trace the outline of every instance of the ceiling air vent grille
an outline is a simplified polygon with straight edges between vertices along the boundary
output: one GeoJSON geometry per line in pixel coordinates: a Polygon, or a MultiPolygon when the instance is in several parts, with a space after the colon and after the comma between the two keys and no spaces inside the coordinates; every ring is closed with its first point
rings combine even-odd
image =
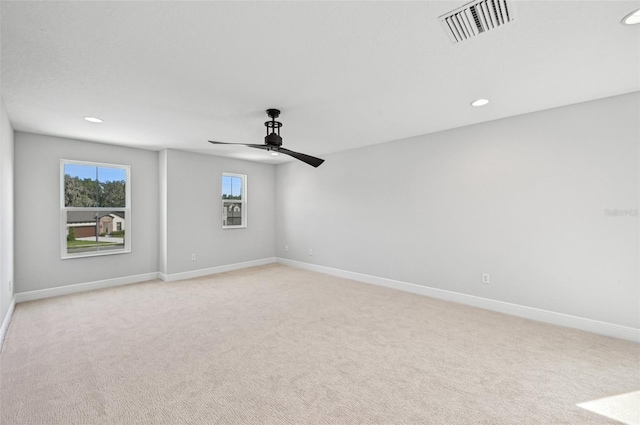
{"type": "Polygon", "coordinates": [[[453,43],[457,43],[498,27],[514,20],[513,10],[510,4],[505,0],[476,0],[439,17],[441,23],[453,43]]]}

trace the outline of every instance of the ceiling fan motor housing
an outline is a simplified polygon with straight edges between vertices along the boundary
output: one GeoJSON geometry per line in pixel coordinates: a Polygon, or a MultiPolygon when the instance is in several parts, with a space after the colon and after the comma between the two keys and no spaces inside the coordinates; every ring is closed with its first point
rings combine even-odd
{"type": "Polygon", "coordinates": [[[277,146],[281,146],[282,144],[282,139],[279,135],[274,132],[272,132],[265,137],[265,143],[268,145],[277,146]]]}

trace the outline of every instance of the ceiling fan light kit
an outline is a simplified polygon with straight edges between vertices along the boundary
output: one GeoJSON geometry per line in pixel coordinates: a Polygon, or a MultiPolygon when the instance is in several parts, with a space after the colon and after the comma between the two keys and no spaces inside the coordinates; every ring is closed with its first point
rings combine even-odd
{"type": "Polygon", "coordinates": [[[477,107],[484,106],[488,104],[490,100],[486,99],[477,99],[471,103],[472,106],[477,107]]]}
{"type": "Polygon", "coordinates": [[[280,116],[280,110],[276,109],[267,109],[266,112],[271,120],[264,123],[264,124],[267,129],[267,134],[265,137],[265,144],[261,145],[257,144],[227,143],[229,142],[208,141],[213,144],[240,145],[270,151],[272,155],[285,154],[308,164],[316,168],[322,164],[325,160],[289,150],[282,147],[282,138],[280,135],[280,129],[283,124],[275,119],[280,116]]]}

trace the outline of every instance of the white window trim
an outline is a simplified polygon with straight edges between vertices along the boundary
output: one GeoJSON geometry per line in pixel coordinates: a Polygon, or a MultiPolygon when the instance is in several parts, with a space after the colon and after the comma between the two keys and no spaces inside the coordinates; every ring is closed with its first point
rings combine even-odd
{"type": "MultiPolygon", "coordinates": [[[[221,176],[220,182],[222,181],[222,177],[238,177],[242,179],[242,199],[240,200],[241,208],[243,212],[242,217],[242,225],[222,225],[222,229],[236,229],[247,228],[247,197],[248,199],[247,192],[248,194],[247,185],[247,175],[243,174],[223,172],[221,176]]],[[[221,199],[220,209],[221,213],[221,218],[220,222],[223,223],[222,218],[222,213],[224,206],[224,202],[230,200],[222,200],[222,188],[218,199],[221,199]]],[[[234,201],[238,202],[237,200],[234,201]]]]}
{"type": "Polygon", "coordinates": [[[101,163],[89,161],[84,161],[61,159],[60,162],[60,245],[61,259],[65,259],[114,255],[129,253],[131,252],[131,186],[130,165],[101,163]],[[126,173],[125,198],[126,207],[65,207],[65,201],[64,178],[65,173],[64,168],[65,164],[73,164],[124,169],[126,173]],[[125,244],[124,249],[103,251],[75,253],[71,254],[67,253],[66,227],[67,223],[67,211],[113,211],[125,211],[125,244]]]}

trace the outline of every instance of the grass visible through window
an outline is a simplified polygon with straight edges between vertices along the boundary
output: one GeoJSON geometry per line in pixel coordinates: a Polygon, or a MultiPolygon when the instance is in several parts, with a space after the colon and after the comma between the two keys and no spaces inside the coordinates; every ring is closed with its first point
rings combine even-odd
{"type": "Polygon", "coordinates": [[[101,241],[97,243],[95,241],[81,240],[75,240],[71,241],[67,241],[67,247],[69,248],[87,246],[94,246],[98,245],[102,246],[119,245],[117,244],[123,245],[122,243],[114,242],[105,242],[101,241]]]}

